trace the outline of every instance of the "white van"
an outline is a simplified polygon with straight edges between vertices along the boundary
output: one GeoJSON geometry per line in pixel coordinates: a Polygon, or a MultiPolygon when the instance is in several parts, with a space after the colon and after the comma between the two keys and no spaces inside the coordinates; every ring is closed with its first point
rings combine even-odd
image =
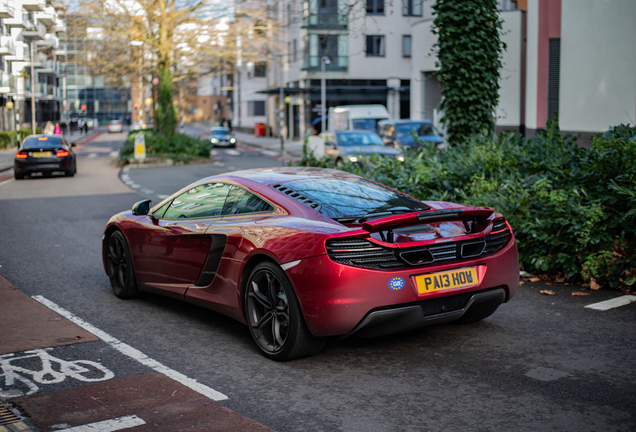
{"type": "Polygon", "coordinates": [[[382,120],[389,120],[389,114],[385,106],[381,105],[350,105],[346,106],[338,106],[329,108],[328,123],[328,131],[355,130],[367,130],[377,132],[377,123],[382,120]]]}

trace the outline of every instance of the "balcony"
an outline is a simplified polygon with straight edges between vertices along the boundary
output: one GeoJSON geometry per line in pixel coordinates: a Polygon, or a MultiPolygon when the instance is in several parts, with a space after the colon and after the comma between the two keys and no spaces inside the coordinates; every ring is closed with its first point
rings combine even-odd
{"type": "Polygon", "coordinates": [[[316,15],[311,15],[303,18],[303,23],[302,27],[307,29],[326,30],[347,30],[347,21],[346,16],[342,17],[336,14],[318,14],[316,15]]]}
{"type": "MultiPolygon", "coordinates": [[[[325,65],[325,71],[348,71],[348,56],[342,56],[340,57],[330,57],[331,63],[325,65]]],[[[321,67],[320,60],[323,56],[305,56],[303,60],[303,65],[302,69],[308,71],[317,72],[315,71],[321,72],[321,67]]]]}
{"type": "Polygon", "coordinates": [[[11,0],[0,0],[0,18],[12,18],[14,17],[15,9],[13,5],[11,0]]]}
{"type": "Polygon", "coordinates": [[[22,7],[26,10],[33,12],[41,12],[45,10],[45,0],[22,0],[22,7]]]}
{"type": "Polygon", "coordinates": [[[305,4],[303,15],[303,20],[302,27],[307,29],[326,30],[346,30],[347,28],[349,7],[348,0],[309,0],[305,4]]]}
{"type": "Polygon", "coordinates": [[[0,55],[5,56],[14,56],[15,54],[15,44],[13,38],[10,36],[0,36],[0,55]]]}
{"type": "Polygon", "coordinates": [[[28,28],[24,29],[23,34],[23,39],[36,40],[40,40],[44,39],[47,31],[45,25],[39,22],[35,25],[31,27],[33,28],[28,28]]]}
{"type": "Polygon", "coordinates": [[[56,20],[56,14],[55,9],[51,6],[46,6],[44,12],[37,12],[33,15],[37,22],[40,22],[47,26],[51,26],[55,24],[56,20]]]}
{"type": "Polygon", "coordinates": [[[0,73],[0,94],[14,93],[16,88],[15,83],[15,76],[11,75],[7,73],[0,73]]]}
{"type": "Polygon", "coordinates": [[[26,17],[22,14],[18,13],[11,18],[3,18],[1,23],[10,28],[25,28],[31,24],[26,17]]]}

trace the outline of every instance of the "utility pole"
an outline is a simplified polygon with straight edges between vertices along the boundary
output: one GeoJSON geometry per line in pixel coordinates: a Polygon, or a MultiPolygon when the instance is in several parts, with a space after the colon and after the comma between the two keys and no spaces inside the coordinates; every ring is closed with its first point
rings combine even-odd
{"type": "Polygon", "coordinates": [[[330,65],[330,60],[328,56],[323,56],[321,59],[321,133],[324,133],[326,130],[326,80],[325,74],[326,70],[326,65],[330,65]]]}
{"type": "Polygon", "coordinates": [[[285,155],[283,131],[285,118],[284,109],[284,91],[283,87],[284,73],[283,73],[285,41],[284,22],[284,2],[281,0],[280,3],[280,11],[281,29],[283,29],[281,33],[281,41],[280,70],[279,95],[279,131],[280,137],[281,155],[285,155]]]}
{"type": "Polygon", "coordinates": [[[36,135],[36,121],[35,100],[35,89],[34,66],[34,56],[35,46],[33,41],[31,41],[31,54],[31,102],[32,124],[32,134],[36,135]]]}

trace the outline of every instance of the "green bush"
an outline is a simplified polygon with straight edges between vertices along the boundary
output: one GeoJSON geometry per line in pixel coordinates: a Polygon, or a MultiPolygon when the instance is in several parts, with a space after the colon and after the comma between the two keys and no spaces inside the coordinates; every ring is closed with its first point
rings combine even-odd
{"type": "Polygon", "coordinates": [[[392,159],[373,158],[369,166],[344,164],[341,169],[361,175],[402,191],[421,200],[438,200],[493,207],[506,216],[517,237],[521,266],[526,271],[564,278],[572,283],[594,279],[601,285],[616,288],[636,285],[636,174],[636,128],[623,125],[612,128],[608,134],[595,137],[590,149],[579,148],[574,137],[561,137],[556,123],[551,123],[544,132],[528,140],[514,134],[502,134],[497,137],[483,136],[473,137],[470,142],[443,150],[425,144],[420,152],[405,151],[405,163],[392,159]]]}
{"type": "MultiPolygon", "coordinates": [[[[17,132],[13,130],[8,131],[0,132],[0,148],[7,148],[18,145],[16,140],[17,132]]],[[[20,141],[22,142],[27,136],[32,134],[32,128],[24,128],[20,130],[20,141]]],[[[39,126],[36,129],[36,134],[41,134],[42,130],[39,126]]]]}
{"type": "Polygon", "coordinates": [[[197,138],[193,138],[180,133],[169,136],[150,130],[144,131],[134,131],[130,133],[120,150],[119,158],[122,163],[127,163],[129,159],[134,158],[134,137],[139,133],[143,133],[145,137],[146,153],[147,157],[152,157],[169,158],[177,162],[187,162],[199,158],[209,158],[212,145],[208,140],[197,138]]]}

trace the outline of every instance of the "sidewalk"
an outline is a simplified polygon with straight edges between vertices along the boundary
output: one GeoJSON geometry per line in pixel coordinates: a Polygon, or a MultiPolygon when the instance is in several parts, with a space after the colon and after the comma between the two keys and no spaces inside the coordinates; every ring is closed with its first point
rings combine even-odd
{"type": "Polygon", "coordinates": [[[243,431],[272,432],[271,429],[220,404],[203,390],[209,388],[192,379],[179,379],[180,373],[169,369],[120,341],[109,341],[112,337],[78,318],[45,299],[30,298],[0,275],[0,369],[6,378],[0,381],[0,432],[74,431],[112,431],[131,428],[139,432],[152,431],[200,430],[224,432],[243,431]],[[130,352],[140,353],[139,359],[135,357],[130,352]],[[119,346],[119,353],[110,346],[119,346]]]}
{"type": "MultiPolygon", "coordinates": [[[[91,140],[95,136],[104,132],[105,128],[98,128],[96,129],[89,130],[88,134],[83,134],[76,131],[71,134],[65,134],[64,137],[71,143],[75,143],[79,145],[91,140]]],[[[17,147],[12,147],[14,148],[0,150],[0,172],[11,169],[13,166],[15,155],[17,151],[17,147]]]]}

